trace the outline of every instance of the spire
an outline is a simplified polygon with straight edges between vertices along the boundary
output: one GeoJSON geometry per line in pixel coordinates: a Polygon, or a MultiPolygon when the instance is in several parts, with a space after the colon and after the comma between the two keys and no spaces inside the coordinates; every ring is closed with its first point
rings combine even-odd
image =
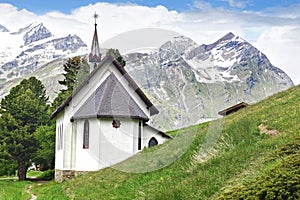
{"type": "Polygon", "coordinates": [[[99,44],[98,40],[97,29],[97,21],[96,21],[99,16],[95,11],[95,15],[94,13],[93,17],[95,20],[95,27],[93,39],[91,49],[91,51],[89,55],[89,61],[91,66],[90,67],[90,72],[93,71],[97,63],[99,63],[101,60],[101,56],[99,44]]]}

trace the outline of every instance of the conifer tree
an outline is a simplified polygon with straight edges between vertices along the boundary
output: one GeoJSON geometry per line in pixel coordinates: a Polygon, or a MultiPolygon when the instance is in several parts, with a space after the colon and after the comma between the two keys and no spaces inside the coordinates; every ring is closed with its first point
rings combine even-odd
{"type": "Polygon", "coordinates": [[[122,67],[125,67],[126,63],[122,56],[121,55],[118,49],[114,49],[110,48],[107,52],[106,54],[109,55],[109,54],[113,56],[113,58],[114,56],[116,60],[120,63],[122,67]]]}
{"type": "Polygon", "coordinates": [[[64,102],[64,101],[67,97],[71,95],[74,90],[87,76],[89,72],[89,66],[87,62],[86,58],[82,58],[79,56],[75,56],[77,57],[69,58],[67,61],[63,66],[66,73],[62,75],[65,77],[62,81],[59,81],[59,84],[63,85],[64,89],[60,91],[60,92],[53,102],[52,106],[54,110],[55,109],[64,102]]]}
{"type": "Polygon", "coordinates": [[[43,126],[38,127],[35,132],[35,137],[39,143],[39,147],[36,152],[32,160],[37,164],[41,166],[43,170],[54,169],[55,167],[55,143],[56,129],[56,125],[53,120],[53,122],[49,125],[43,126]]]}
{"type": "Polygon", "coordinates": [[[39,145],[35,137],[34,133],[37,128],[38,127],[49,123],[49,105],[47,104],[48,100],[45,93],[45,89],[42,83],[34,77],[27,79],[25,79],[18,85],[11,89],[10,93],[2,99],[0,104],[1,108],[0,110],[1,114],[0,121],[0,151],[6,152],[11,158],[17,162],[18,166],[18,174],[19,180],[26,180],[26,171],[28,162],[32,158],[34,153],[36,152],[39,145]]]}
{"type": "Polygon", "coordinates": [[[59,80],[59,85],[60,84],[66,87],[67,88],[63,90],[73,90],[75,85],[77,84],[76,79],[78,72],[80,68],[81,63],[81,59],[79,56],[75,56],[77,57],[69,58],[68,60],[63,66],[66,73],[62,75],[64,75],[64,80],[60,81],[59,80]]]}

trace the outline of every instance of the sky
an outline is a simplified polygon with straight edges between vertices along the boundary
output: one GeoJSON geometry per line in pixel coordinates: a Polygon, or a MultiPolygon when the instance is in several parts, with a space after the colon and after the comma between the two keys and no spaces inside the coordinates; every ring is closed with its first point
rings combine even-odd
{"type": "MultiPolygon", "coordinates": [[[[26,9],[38,14],[43,14],[55,10],[60,11],[66,14],[70,14],[76,8],[90,4],[94,4],[98,2],[102,2],[104,1],[88,0],[74,0],[70,1],[54,0],[49,1],[33,0],[8,0],[4,1],[0,1],[0,2],[5,3],[9,3],[16,6],[20,9],[26,9]]],[[[259,11],[272,7],[277,7],[279,6],[284,7],[299,3],[299,0],[210,0],[208,1],[202,1],[208,3],[215,7],[217,7],[246,10],[259,11]]],[[[123,4],[133,4],[146,6],[153,7],[160,5],[164,6],[171,10],[184,11],[193,9],[193,4],[197,1],[191,0],[108,0],[104,2],[123,4]]]]}
{"type": "Polygon", "coordinates": [[[70,1],[58,0],[43,1],[39,0],[0,0],[0,24],[11,30],[17,30],[33,22],[42,22],[51,32],[57,36],[66,36],[69,34],[76,34],[82,38],[84,42],[90,45],[93,32],[93,22],[92,16],[96,11],[99,15],[98,25],[99,31],[100,45],[105,41],[122,33],[138,29],[151,28],[159,28],[177,32],[191,38],[199,44],[209,44],[214,42],[229,32],[231,32],[241,37],[252,44],[267,56],[273,65],[282,69],[291,77],[295,84],[300,84],[300,0],[181,0],[109,0],[105,1],[83,0],[74,0],[70,1]]]}

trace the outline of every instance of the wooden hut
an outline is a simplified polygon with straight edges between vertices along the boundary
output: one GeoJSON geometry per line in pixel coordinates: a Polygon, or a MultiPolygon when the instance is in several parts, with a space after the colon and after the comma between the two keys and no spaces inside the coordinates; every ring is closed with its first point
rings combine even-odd
{"type": "Polygon", "coordinates": [[[248,106],[249,106],[249,104],[244,102],[242,102],[240,103],[235,105],[231,107],[225,109],[217,113],[220,115],[225,116],[238,111],[239,110],[248,106]]]}

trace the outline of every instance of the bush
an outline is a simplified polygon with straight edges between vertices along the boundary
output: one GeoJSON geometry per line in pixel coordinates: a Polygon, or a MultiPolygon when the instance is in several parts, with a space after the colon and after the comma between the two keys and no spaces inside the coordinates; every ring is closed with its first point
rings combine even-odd
{"type": "Polygon", "coordinates": [[[16,176],[17,165],[14,163],[10,163],[9,161],[1,160],[0,167],[0,176],[16,176]]]}
{"type": "Polygon", "coordinates": [[[48,170],[44,172],[39,176],[38,175],[38,179],[43,180],[53,180],[55,175],[55,170],[48,170]]]}

